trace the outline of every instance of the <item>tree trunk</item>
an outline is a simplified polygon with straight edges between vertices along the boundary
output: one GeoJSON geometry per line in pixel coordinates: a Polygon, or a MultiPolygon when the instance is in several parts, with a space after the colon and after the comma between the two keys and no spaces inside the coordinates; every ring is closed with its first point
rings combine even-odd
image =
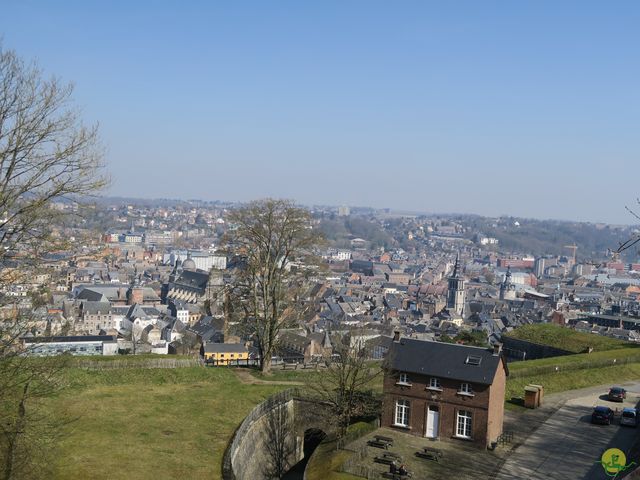
{"type": "Polygon", "coordinates": [[[26,421],[26,410],[25,403],[28,395],[29,383],[24,386],[22,397],[18,409],[18,414],[15,421],[13,431],[9,432],[7,436],[7,445],[6,458],[4,468],[4,473],[3,480],[11,480],[14,476],[14,466],[18,445],[19,436],[24,432],[26,421]]]}
{"type": "Polygon", "coordinates": [[[271,365],[272,359],[271,361],[271,356],[266,356],[266,355],[262,357],[261,368],[261,372],[264,374],[270,374],[271,372],[271,365]]]}

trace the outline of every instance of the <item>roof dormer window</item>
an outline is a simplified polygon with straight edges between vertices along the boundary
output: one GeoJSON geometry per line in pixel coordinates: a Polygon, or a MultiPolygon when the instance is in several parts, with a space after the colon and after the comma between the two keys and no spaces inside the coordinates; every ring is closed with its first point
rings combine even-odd
{"type": "Polygon", "coordinates": [[[482,358],[482,357],[474,355],[468,355],[465,361],[465,364],[469,365],[478,366],[480,365],[482,358]]]}

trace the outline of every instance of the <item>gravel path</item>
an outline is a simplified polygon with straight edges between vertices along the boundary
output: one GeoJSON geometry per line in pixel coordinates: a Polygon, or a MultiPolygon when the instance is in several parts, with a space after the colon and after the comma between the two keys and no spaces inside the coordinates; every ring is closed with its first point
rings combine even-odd
{"type": "Polygon", "coordinates": [[[278,385],[301,386],[305,384],[303,382],[289,381],[270,381],[259,379],[251,375],[250,371],[243,368],[235,368],[234,372],[240,381],[244,384],[269,385],[278,385]]]}

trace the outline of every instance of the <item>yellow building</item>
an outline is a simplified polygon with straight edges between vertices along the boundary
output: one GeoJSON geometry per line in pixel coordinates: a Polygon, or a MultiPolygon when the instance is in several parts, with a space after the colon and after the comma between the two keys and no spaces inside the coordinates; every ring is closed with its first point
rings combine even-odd
{"type": "Polygon", "coordinates": [[[240,360],[240,364],[244,364],[248,359],[248,348],[243,344],[211,343],[209,343],[204,346],[204,353],[205,361],[217,365],[226,365],[236,363],[236,361],[240,360]]]}

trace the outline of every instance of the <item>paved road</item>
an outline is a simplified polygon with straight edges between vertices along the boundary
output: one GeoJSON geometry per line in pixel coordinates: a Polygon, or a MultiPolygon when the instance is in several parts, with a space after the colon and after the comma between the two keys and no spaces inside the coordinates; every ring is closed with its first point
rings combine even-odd
{"type": "Polygon", "coordinates": [[[613,425],[605,426],[590,424],[590,417],[593,407],[597,405],[606,405],[620,410],[625,406],[635,406],[640,400],[640,383],[629,383],[624,385],[628,392],[624,404],[608,402],[602,395],[606,392],[586,393],[579,397],[570,399],[556,412],[552,415],[509,456],[496,478],[500,480],[525,479],[599,480],[608,478],[598,462],[603,452],[608,448],[618,448],[625,452],[631,447],[636,436],[640,434],[640,428],[619,427],[617,419],[613,425]]]}

